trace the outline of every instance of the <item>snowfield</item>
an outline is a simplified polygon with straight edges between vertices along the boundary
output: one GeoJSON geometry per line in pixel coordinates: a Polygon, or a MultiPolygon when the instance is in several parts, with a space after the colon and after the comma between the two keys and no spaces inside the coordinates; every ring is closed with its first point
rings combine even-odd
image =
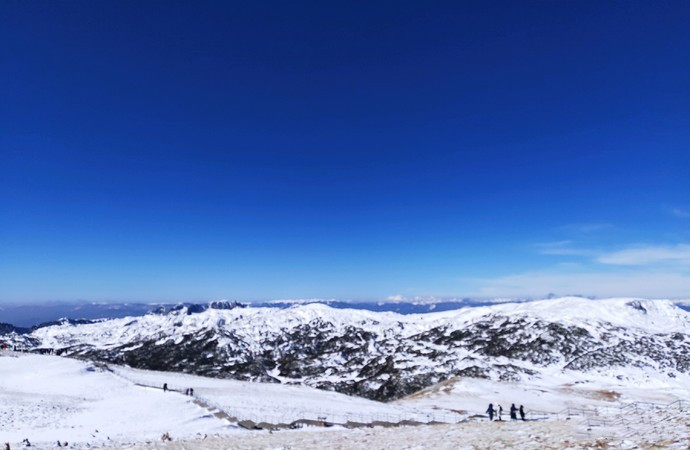
{"type": "Polygon", "coordinates": [[[397,421],[406,416],[424,416],[424,410],[411,406],[386,404],[307,387],[233,381],[166,372],[156,372],[114,367],[112,373],[90,363],[66,358],[0,351],[0,441],[18,444],[27,437],[34,446],[51,447],[59,441],[68,442],[73,446],[124,445],[140,441],[157,440],[166,432],[180,439],[212,434],[247,433],[231,421],[214,416],[211,412],[220,410],[230,414],[236,414],[238,419],[260,422],[287,423],[300,419],[318,420],[327,416],[328,420],[362,419],[367,421],[392,419],[397,421]],[[207,401],[217,408],[212,411],[194,403],[195,398],[207,401]],[[188,387],[194,387],[194,398],[183,394],[188,387]],[[167,384],[170,392],[162,392],[163,383],[167,384]]]}
{"type": "Polygon", "coordinates": [[[56,448],[58,442],[69,442],[71,448],[159,448],[184,449],[267,448],[430,448],[516,448],[527,449],[550,448],[636,448],[645,447],[687,449],[690,444],[690,401],[667,410],[641,404],[625,410],[614,392],[628,399],[665,401],[676,399],[679,387],[603,385],[597,391],[595,381],[586,387],[549,385],[529,386],[472,379],[450,380],[397,402],[386,404],[305,387],[221,380],[167,372],[153,372],[113,366],[111,372],[87,362],[52,356],[28,355],[5,351],[0,353],[0,442],[9,442],[13,448],[21,448],[22,439],[29,439],[33,448],[56,448]],[[502,402],[506,411],[511,400],[525,402],[529,413],[537,406],[554,412],[565,406],[598,407],[597,417],[575,415],[571,417],[555,416],[524,422],[489,422],[483,417],[457,424],[408,426],[381,426],[357,429],[310,427],[296,430],[250,431],[239,428],[237,423],[214,414],[217,410],[195,404],[196,399],[178,392],[162,392],[162,382],[175,391],[194,387],[196,397],[207,399],[224,412],[249,411],[266,421],[288,420],[310,414],[337,414],[374,420],[453,409],[461,410],[463,418],[480,415],[488,402],[502,402]],[[161,436],[168,432],[173,442],[161,442],[161,436]]]}
{"type": "Polygon", "coordinates": [[[560,384],[591,381],[613,383],[623,380],[630,385],[653,384],[687,391],[690,380],[690,314],[670,301],[623,298],[599,300],[569,297],[524,303],[502,304],[434,313],[405,315],[395,313],[337,309],[321,304],[297,305],[287,309],[240,307],[235,304],[187,305],[144,316],[85,323],[66,321],[33,330],[29,335],[10,334],[1,337],[24,347],[20,340],[34,342],[31,347],[50,348],[63,355],[144,369],[178,372],[236,380],[298,384],[383,401],[400,399],[450,378],[471,378],[535,384],[557,378],[560,384]]]}
{"type": "Polygon", "coordinates": [[[311,388],[306,386],[269,383],[256,383],[204,377],[177,373],[140,370],[115,366],[110,366],[113,373],[137,384],[160,386],[164,381],[169,388],[183,393],[189,386],[194,388],[194,396],[228,413],[239,420],[250,420],[256,423],[265,422],[276,424],[287,424],[300,419],[323,420],[335,423],[384,421],[399,422],[406,419],[424,421],[430,421],[434,416],[450,421],[461,421],[465,415],[454,414],[449,411],[441,417],[433,406],[428,406],[402,403],[398,404],[376,402],[362,398],[311,388]]]}
{"type": "Polygon", "coordinates": [[[59,357],[28,355],[15,356],[7,352],[0,352],[0,443],[10,442],[15,449],[25,437],[38,448],[54,446],[58,441],[84,445],[88,443],[104,445],[110,442],[124,443],[149,439],[158,439],[164,431],[175,430],[176,435],[192,437],[199,433],[218,433],[232,431],[228,424],[212,416],[183,396],[164,393],[160,390],[143,388],[96,369],[88,363],[59,357]]]}
{"type": "Polygon", "coordinates": [[[665,300],[564,298],[536,302],[498,305],[416,315],[337,309],[319,304],[297,305],[288,309],[191,305],[144,316],[89,322],[64,321],[23,333],[11,330],[0,336],[3,343],[33,351],[51,349],[63,356],[48,356],[0,350],[0,444],[7,442],[15,449],[27,438],[34,448],[51,448],[68,441],[71,448],[181,448],[190,449],[249,448],[574,448],[690,448],[690,313],[665,300]],[[489,424],[484,413],[489,403],[503,406],[504,422],[489,424]],[[526,406],[527,422],[506,421],[511,403],[526,406]],[[174,440],[161,442],[165,432],[174,440]],[[194,397],[183,394],[193,387],[194,397]]]}

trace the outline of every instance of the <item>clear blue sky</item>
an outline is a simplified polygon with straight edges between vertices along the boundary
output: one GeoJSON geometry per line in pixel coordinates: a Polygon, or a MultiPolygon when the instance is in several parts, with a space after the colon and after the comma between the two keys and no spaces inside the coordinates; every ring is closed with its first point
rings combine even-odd
{"type": "Polygon", "coordinates": [[[27,1],[0,2],[0,302],[85,299],[123,301],[307,298],[374,299],[385,298],[570,294],[690,297],[690,3],[685,1],[381,2],[27,1]]]}

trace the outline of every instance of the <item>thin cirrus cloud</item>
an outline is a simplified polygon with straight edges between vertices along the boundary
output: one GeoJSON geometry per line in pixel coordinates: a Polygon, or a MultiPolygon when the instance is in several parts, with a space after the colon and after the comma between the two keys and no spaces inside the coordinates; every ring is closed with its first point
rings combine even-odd
{"type": "Polygon", "coordinates": [[[431,304],[436,303],[442,300],[447,301],[458,301],[461,299],[454,299],[456,298],[448,299],[444,298],[442,299],[435,296],[419,296],[409,297],[399,294],[388,296],[386,300],[390,303],[399,303],[403,302],[407,303],[424,304],[431,304]]]}
{"type": "MultiPolygon", "coordinates": [[[[579,256],[595,258],[602,252],[595,249],[576,246],[572,239],[565,239],[556,241],[538,243],[533,246],[539,254],[545,255],[568,256],[579,256]]],[[[613,228],[613,225],[609,223],[575,223],[561,226],[560,230],[568,235],[589,240],[594,236],[613,228]]]]}
{"type": "Polygon", "coordinates": [[[553,241],[535,245],[537,252],[544,255],[577,256],[591,257],[594,262],[607,265],[634,266],[650,266],[670,263],[681,264],[690,264],[690,245],[682,243],[674,245],[644,245],[632,246],[619,250],[606,252],[599,250],[578,247],[574,247],[572,240],[553,241]]]}
{"type": "Polygon", "coordinates": [[[671,263],[675,264],[690,265],[690,245],[686,244],[678,244],[673,246],[653,246],[635,247],[622,250],[601,255],[597,258],[597,262],[610,265],[637,266],[655,265],[671,263]]]}
{"type": "Polygon", "coordinates": [[[671,213],[677,217],[684,218],[690,218],[690,210],[678,208],[673,208],[672,210],[671,208],[671,213]]]}
{"type": "Polygon", "coordinates": [[[636,270],[622,273],[603,273],[595,272],[561,273],[545,271],[531,272],[489,279],[479,280],[480,287],[474,295],[481,297],[522,296],[541,297],[553,292],[559,295],[579,295],[603,297],[634,296],[653,298],[672,298],[687,297],[690,290],[690,276],[682,273],[664,273],[636,270]]]}
{"type": "Polygon", "coordinates": [[[573,243],[571,240],[563,240],[559,241],[540,243],[535,245],[538,253],[545,255],[576,256],[596,256],[596,251],[589,249],[572,247],[573,243]]]}
{"type": "Polygon", "coordinates": [[[604,231],[608,229],[613,228],[613,225],[609,223],[575,223],[573,224],[564,225],[562,228],[563,231],[573,234],[589,234],[604,231]]]}
{"type": "Polygon", "coordinates": [[[618,250],[608,251],[577,247],[571,239],[537,244],[536,251],[543,255],[582,256],[586,260],[579,263],[566,265],[562,263],[547,269],[476,280],[477,289],[472,295],[487,297],[516,296],[540,297],[552,292],[561,295],[584,295],[601,297],[614,296],[635,296],[659,298],[687,298],[690,293],[690,244],[680,243],[672,245],[640,245],[628,246],[618,250]]]}

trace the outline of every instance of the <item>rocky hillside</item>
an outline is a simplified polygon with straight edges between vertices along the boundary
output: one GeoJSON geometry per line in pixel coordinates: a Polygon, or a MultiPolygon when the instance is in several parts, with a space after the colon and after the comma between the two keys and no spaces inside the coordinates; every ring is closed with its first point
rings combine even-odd
{"type": "Polygon", "coordinates": [[[59,353],[155,370],[176,371],[236,379],[303,384],[379,400],[396,399],[451,377],[475,377],[509,381],[567,373],[585,377],[591,374],[621,379],[636,376],[690,379],[690,314],[667,301],[625,299],[593,300],[578,298],[564,298],[519,304],[507,304],[417,315],[338,309],[319,304],[300,305],[287,309],[241,307],[237,304],[222,303],[166,309],[145,316],[88,323],[63,322],[41,327],[24,336],[24,340],[37,346],[55,348],[59,353]]]}

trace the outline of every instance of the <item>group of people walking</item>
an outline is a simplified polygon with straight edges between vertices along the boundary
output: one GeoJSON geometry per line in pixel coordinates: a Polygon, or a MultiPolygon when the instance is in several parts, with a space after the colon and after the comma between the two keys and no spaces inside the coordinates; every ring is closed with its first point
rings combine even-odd
{"type": "MultiPolygon", "coordinates": [[[[503,408],[499,404],[497,409],[494,408],[493,403],[490,403],[486,412],[489,416],[490,421],[494,421],[494,416],[497,416],[497,420],[502,421],[503,408]]],[[[522,421],[526,421],[525,416],[524,406],[522,404],[518,409],[513,402],[510,408],[510,420],[518,420],[518,412],[522,421]]]]}
{"type": "MultiPolygon", "coordinates": [[[[194,389],[192,388],[186,388],[184,394],[189,396],[193,396],[194,394],[194,389]]],[[[166,392],[169,390],[168,385],[169,384],[165,383],[163,385],[163,391],[166,392]]]]}

